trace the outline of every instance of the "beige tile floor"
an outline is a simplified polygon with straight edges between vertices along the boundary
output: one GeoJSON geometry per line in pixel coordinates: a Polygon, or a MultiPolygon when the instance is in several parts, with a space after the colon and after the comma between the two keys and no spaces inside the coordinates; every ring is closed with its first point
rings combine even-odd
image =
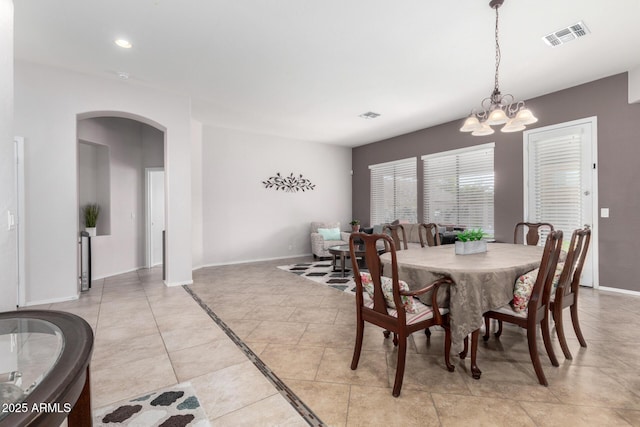
{"type": "MultiPolygon", "coordinates": [[[[456,372],[445,371],[442,355],[443,332],[435,330],[429,341],[422,332],[411,337],[402,393],[398,399],[391,396],[397,352],[377,327],[366,328],[363,353],[357,371],[349,369],[355,334],[354,297],[275,268],[301,259],[205,268],[194,272],[194,291],[327,425],[512,426],[517,425],[640,426],[640,297],[601,291],[581,290],[581,322],[589,348],[580,348],[568,321],[566,325],[574,360],[564,360],[557,341],[553,341],[561,366],[554,369],[544,355],[541,360],[550,385],[545,387],[538,385],[529,357],[524,332],[506,325],[502,339],[480,344],[478,362],[484,374],[478,382],[470,377],[469,361],[453,356],[456,372]]],[[[180,382],[191,381],[213,426],[299,426],[308,425],[277,390],[182,287],[170,288],[163,286],[158,268],[120,275],[97,282],[78,300],[41,307],[72,312],[88,320],[96,333],[92,370],[92,395],[95,408],[180,382]]]]}

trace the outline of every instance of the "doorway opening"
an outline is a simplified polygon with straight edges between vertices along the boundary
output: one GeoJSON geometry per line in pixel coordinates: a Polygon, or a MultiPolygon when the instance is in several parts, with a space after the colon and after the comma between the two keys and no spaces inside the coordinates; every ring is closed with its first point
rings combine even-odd
{"type": "Polygon", "coordinates": [[[166,206],[164,174],[166,135],[165,128],[145,118],[126,113],[109,111],[80,114],[77,119],[78,167],[78,230],[82,231],[85,227],[82,209],[87,205],[98,204],[100,208],[95,236],[91,238],[91,271],[93,280],[156,266],[162,265],[162,240],[152,236],[152,229],[159,225],[164,230],[166,206]],[[148,179],[151,175],[153,186],[149,187],[148,179]]]}

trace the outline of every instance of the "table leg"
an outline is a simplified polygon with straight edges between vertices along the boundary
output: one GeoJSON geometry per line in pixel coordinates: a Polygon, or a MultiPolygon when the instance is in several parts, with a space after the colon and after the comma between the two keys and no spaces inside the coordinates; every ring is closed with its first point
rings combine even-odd
{"type": "Polygon", "coordinates": [[[346,258],[344,254],[341,254],[341,268],[342,266],[341,273],[342,277],[344,278],[346,274],[345,271],[345,264],[346,258]]]}
{"type": "Polygon", "coordinates": [[[478,367],[476,363],[477,356],[477,352],[479,333],[479,329],[477,329],[472,332],[471,347],[471,371],[473,379],[480,379],[482,372],[478,367]]]}
{"type": "Polygon", "coordinates": [[[86,377],[84,385],[80,395],[74,406],[71,410],[67,418],[67,423],[68,427],[83,427],[92,426],[91,398],[90,385],[90,370],[88,365],[86,371],[86,377]]]}

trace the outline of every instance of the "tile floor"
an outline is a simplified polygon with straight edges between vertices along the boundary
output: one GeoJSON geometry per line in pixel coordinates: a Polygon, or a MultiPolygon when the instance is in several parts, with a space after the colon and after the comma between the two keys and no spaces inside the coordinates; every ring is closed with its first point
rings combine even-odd
{"type": "MultiPolygon", "coordinates": [[[[640,426],[640,297],[583,288],[581,296],[581,322],[589,347],[581,349],[568,322],[566,327],[574,360],[565,360],[556,340],[554,344],[561,366],[554,369],[543,355],[542,362],[550,387],[538,386],[529,357],[524,332],[506,325],[502,339],[480,344],[478,362],[483,374],[479,382],[470,378],[469,361],[452,356],[456,369],[452,374],[445,369],[442,357],[443,332],[435,330],[429,341],[422,332],[411,336],[403,389],[399,399],[391,396],[396,364],[394,347],[377,328],[367,326],[360,366],[355,372],[349,369],[355,334],[354,297],[275,268],[301,259],[205,268],[194,272],[194,284],[190,287],[327,426],[381,425],[460,426],[478,425],[499,426],[527,425],[640,426]]],[[[78,300],[41,307],[72,312],[86,318],[96,333],[92,367],[92,395],[94,408],[183,381],[191,381],[213,426],[303,426],[308,424],[245,355],[182,287],[168,288],[163,285],[158,268],[120,275],[99,281],[78,300]]]]}

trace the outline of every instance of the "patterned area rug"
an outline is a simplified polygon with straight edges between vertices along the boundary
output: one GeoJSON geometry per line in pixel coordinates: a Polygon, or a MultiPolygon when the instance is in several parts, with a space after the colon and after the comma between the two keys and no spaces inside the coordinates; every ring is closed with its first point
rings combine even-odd
{"type": "Polygon", "coordinates": [[[346,272],[343,278],[340,270],[334,272],[330,261],[320,261],[312,263],[304,263],[280,266],[278,268],[298,275],[305,278],[349,293],[354,294],[355,283],[353,279],[353,275],[350,269],[346,272]]]}
{"type": "Polygon", "coordinates": [[[211,427],[208,419],[198,400],[190,383],[183,383],[127,400],[103,407],[93,411],[94,421],[94,426],[114,426],[147,427],[155,426],[168,427],[211,427]]]}

